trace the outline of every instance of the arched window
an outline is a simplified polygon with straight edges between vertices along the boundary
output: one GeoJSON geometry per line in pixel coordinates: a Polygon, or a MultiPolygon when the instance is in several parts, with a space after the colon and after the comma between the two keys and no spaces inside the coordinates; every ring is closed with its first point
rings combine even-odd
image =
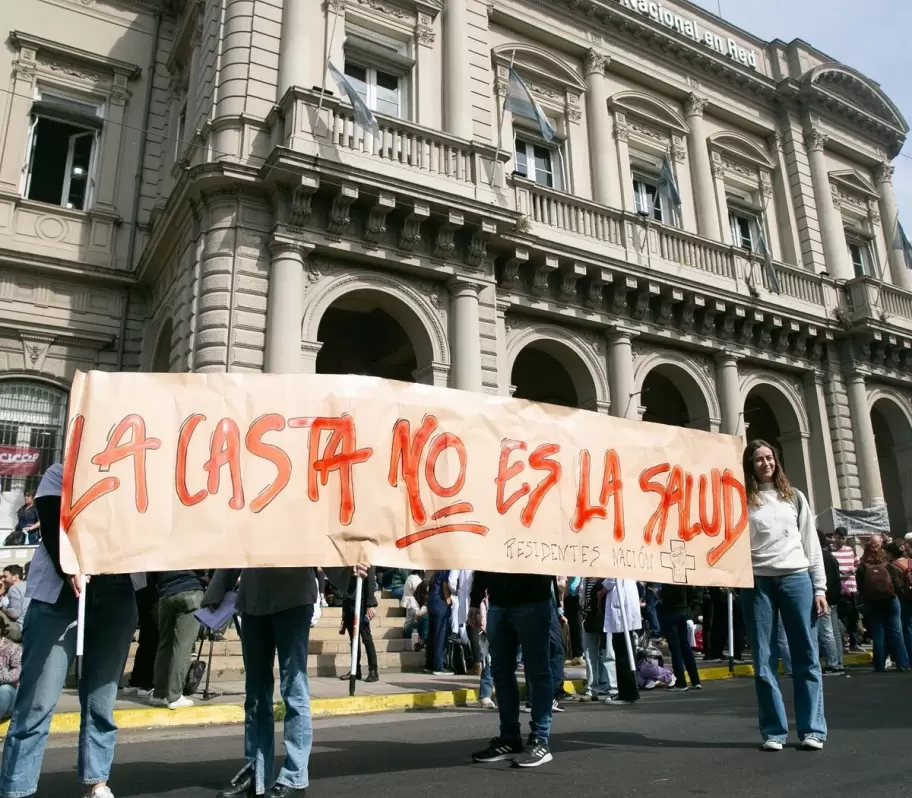
{"type": "Polygon", "coordinates": [[[12,529],[16,522],[16,512],[22,503],[22,494],[28,490],[35,490],[46,469],[62,458],[66,418],[67,394],[64,390],[42,382],[22,379],[0,380],[0,530],[12,529]]]}

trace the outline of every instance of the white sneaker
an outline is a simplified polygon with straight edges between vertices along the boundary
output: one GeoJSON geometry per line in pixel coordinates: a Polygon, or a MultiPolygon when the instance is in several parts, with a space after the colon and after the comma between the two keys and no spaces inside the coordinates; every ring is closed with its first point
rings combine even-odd
{"type": "Polygon", "coordinates": [[[172,702],[167,704],[168,709],[171,710],[193,706],[194,703],[192,699],[182,695],[176,700],[172,702]]]}
{"type": "Polygon", "coordinates": [[[115,798],[113,793],[108,786],[104,785],[105,786],[95,786],[93,790],[86,794],[86,798],[115,798]]]}
{"type": "Polygon", "coordinates": [[[822,750],[824,746],[824,741],[817,737],[813,736],[806,736],[801,742],[799,746],[800,750],[822,750]]]}
{"type": "Polygon", "coordinates": [[[153,696],[149,697],[148,701],[150,706],[163,707],[168,706],[166,699],[153,696]]]}
{"type": "Polygon", "coordinates": [[[488,697],[479,699],[478,706],[483,709],[492,709],[496,708],[494,701],[488,697]]]}
{"type": "Polygon", "coordinates": [[[767,739],[761,747],[761,750],[767,752],[777,752],[783,750],[783,743],[777,740],[773,739],[767,739]]]}

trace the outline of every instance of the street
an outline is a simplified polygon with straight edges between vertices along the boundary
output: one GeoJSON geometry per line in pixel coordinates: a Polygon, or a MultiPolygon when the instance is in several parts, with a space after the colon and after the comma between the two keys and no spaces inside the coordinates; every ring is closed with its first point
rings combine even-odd
{"type": "MultiPolygon", "coordinates": [[[[468,755],[497,733],[497,713],[461,708],[316,720],[309,797],[367,795],[373,798],[438,795],[457,796],[569,795],[582,796],[727,796],[731,798],[772,798],[877,794],[879,798],[909,798],[908,734],[912,715],[912,676],[900,673],[876,674],[856,669],[852,679],[826,678],[825,687],[830,740],[823,753],[796,752],[794,736],[785,752],[760,753],[753,685],[750,679],[709,683],[701,693],[669,694],[656,689],[633,708],[571,703],[567,712],[556,716],[552,744],[555,761],[532,771],[516,771],[504,763],[486,766],[470,764],[468,755]]],[[[242,746],[240,726],[121,733],[111,784],[117,798],[211,798],[239,769],[242,746]]],[[[47,750],[39,797],[56,798],[79,795],[75,777],[75,740],[57,735],[47,750]]],[[[791,718],[791,682],[783,681],[791,718]]]]}

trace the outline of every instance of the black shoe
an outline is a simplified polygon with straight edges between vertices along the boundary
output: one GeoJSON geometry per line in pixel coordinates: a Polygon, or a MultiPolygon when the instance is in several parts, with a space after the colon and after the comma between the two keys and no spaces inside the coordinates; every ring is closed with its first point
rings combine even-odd
{"type": "Polygon", "coordinates": [[[364,681],[367,683],[374,683],[379,681],[379,676],[377,670],[370,670],[367,677],[364,681]]]}
{"type": "Polygon", "coordinates": [[[562,704],[555,698],[552,703],[552,713],[556,712],[561,713],[566,711],[562,704]]]}
{"type": "MultiPolygon", "coordinates": [[[[342,681],[349,681],[351,677],[351,672],[349,672],[344,675],[338,678],[342,681]]],[[[362,676],[359,672],[356,676],[356,680],[362,680],[362,676]]]]}
{"type": "Polygon", "coordinates": [[[254,798],[256,794],[253,775],[248,770],[227,788],[221,791],[217,794],[217,798],[254,798]]]}
{"type": "Polygon", "coordinates": [[[523,744],[520,737],[514,740],[505,740],[499,737],[491,739],[486,749],[473,753],[471,757],[473,761],[481,763],[491,763],[514,758],[523,753],[523,744]]]}
{"type": "Polygon", "coordinates": [[[305,788],[296,788],[277,783],[271,788],[266,791],[264,798],[290,798],[293,796],[300,798],[305,795],[305,788]]]}
{"type": "Polygon", "coordinates": [[[513,767],[528,768],[537,767],[552,761],[553,758],[547,743],[540,738],[534,735],[530,735],[527,746],[522,753],[515,757],[513,763],[513,767]]]}
{"type": "Polygon", "coordinates": [[[558,701],[575,701],[577,697],[576,695],[568,692],[562,688],[554,694],[554,699],[558,701]]]}

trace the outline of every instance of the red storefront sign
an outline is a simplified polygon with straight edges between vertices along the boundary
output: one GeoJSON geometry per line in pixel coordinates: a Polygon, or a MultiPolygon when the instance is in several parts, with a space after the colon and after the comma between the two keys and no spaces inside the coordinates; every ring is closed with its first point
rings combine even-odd
{"type": "Polygon", "coordinates": [[[36,448],[27,448],[4,445],[0,445],[0,476],[7,477],[26,477],[33,476],[39,473],[40,463],[40,450],[36,448]]]}

